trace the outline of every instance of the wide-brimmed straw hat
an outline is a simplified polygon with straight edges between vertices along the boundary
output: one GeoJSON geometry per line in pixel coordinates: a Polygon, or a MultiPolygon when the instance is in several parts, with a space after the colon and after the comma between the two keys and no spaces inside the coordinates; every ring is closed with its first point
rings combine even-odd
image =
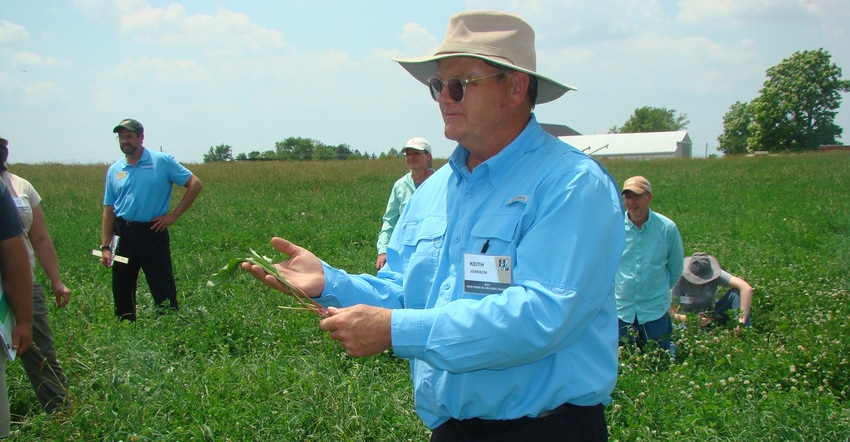
{"type": "Polygon", "coordinates": [[[468,11],[451,16],[444,40],[433,56],[408,59],[394,59],[420,82],[427,85],[427,79],[435,75],[438,61],[442,59],[461,56],[478,58],[514,70],[526,73],[538,78],[538,92],[536,104],[546,103],[554,100],[571,90],[578,90],[574,87],[564,85],[537,73],[536,68],[535,34],[530,25],[521,18],[512,14],[495,11],[468,11]]]}
{"type": "Polygon", "coordinates": [[[701,252],[698,252],[684,259],[684,266],[682,276],[691,283],[698,284],[704,284],[712,281],[720,276],[720,266],[718,260],[714,257],[701,252]]]}

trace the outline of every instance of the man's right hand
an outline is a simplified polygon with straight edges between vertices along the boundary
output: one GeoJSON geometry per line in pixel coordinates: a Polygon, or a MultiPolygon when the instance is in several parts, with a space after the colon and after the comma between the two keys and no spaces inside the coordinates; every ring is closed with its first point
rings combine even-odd
{"type": "MultiPolygon", "coordinates": [[[[285,254],[290,256],[290,260],[281,262],[275,265],[289,282],[298,288],[309,297],[319,297],[324,289],[324,276],[322,262],[313,253],[282,238],[274,237],[271,242],[276,249],[285,254]]],[[[273,276],[268,274],[259,266],[244,261],[242,267],[268,286],[283,292],[293,294],[273,276]]]]}
{"type": "Polygon", "coordinates": [[[103,249],[101,252],[101,262],[104,266],[108,268],[112,266],[112,262],[113,258],[112,253],[109,249],[103,249]]]}

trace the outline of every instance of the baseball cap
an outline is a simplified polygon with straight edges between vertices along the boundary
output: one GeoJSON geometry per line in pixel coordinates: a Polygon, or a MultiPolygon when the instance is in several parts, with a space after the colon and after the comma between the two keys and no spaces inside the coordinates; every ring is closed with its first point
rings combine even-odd
{"type": "Polygon", "coordinates": [[[113,129],[113,133],[118,133],[121,129],[125,129],[136,133],[140,135],[144,133],[144,129],[141,123],[136,120],[132,119],[124,119],[113,129]]]}
{"type": "Polygon", "coordinates": [[[642,176],[635,176],[626,180],[623,186],[622,192],[629,190],[639,195],[645,193],[652,193],[652,188],[650,183],[647,179],[642,176]]]}
{"type": "Polygon", "coordinates": [[[431,147],[429,143],[426,139],[419,137],[414,137],[407,141],[402,149],[403,152],[406,149],[410,149],[420,151],[424,151],[431,154],[431,147]]]}

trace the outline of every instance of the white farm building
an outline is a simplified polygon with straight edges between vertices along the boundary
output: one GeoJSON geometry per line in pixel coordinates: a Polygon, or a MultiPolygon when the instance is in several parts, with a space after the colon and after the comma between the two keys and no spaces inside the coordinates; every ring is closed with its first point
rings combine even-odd
{"type": "Polygon", "coordinates": [[[692,158],[692,143],[686,130],[679,131],[636,133],[558,136],[561,140],[597,158],[648,159],[679,158],[692,158]]]}

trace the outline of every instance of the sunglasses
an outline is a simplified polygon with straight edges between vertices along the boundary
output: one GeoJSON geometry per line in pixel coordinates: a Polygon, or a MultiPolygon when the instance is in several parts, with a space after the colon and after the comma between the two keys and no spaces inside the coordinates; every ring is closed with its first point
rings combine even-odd
{"type": "Polygon", "coordinates": [[[508,71],[502,70],[490,75],[474,78],[462,80],[456,77],[449,78],[448,80],[443,80],[438,77],[431,77],[427,80],[433,100],[437,101],[444,87],[446,87],[450,98],[455,102],[461,102],[465,99],[466,84],[477,82],[489,78],[495,77],[506,73],[508,71]]]}

